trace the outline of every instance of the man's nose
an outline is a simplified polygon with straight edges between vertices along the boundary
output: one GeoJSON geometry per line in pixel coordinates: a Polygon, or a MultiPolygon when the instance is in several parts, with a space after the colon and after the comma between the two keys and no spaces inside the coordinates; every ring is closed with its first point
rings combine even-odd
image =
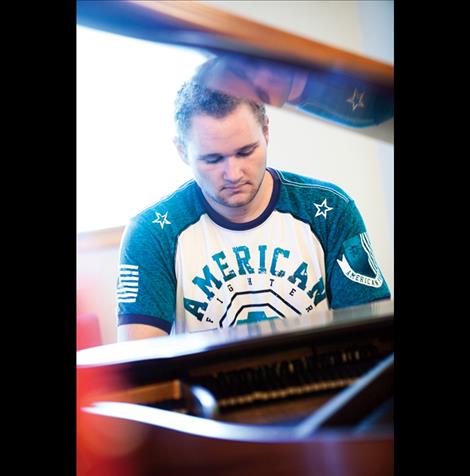
{"type": "Polygon", "coordinates": [[[242,178],[241,160],[234,156],[228,156],[224,161],[224,180],[233,183],[238,183],[242,178]]]}

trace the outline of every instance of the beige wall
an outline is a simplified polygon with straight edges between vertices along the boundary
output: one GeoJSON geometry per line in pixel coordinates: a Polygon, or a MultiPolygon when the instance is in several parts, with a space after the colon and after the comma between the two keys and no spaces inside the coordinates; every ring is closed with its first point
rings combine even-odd
{"type": "Polygon", "coordinates": [[[357,2],[352,0],[338,1],[328,1],[262,0],[258,1],[232,0],[211,0],[202,2],[277,28],[337,47],[349,50],[356,53],[362,53],[361,32],[359,25],[359,14],[357,2]]]}
{"type": "MultiPolygon", "coordinates": [[[[367,138],[354,132],[288,111],[268,107],[271,129],[269,149],[269,161],[272,166],[301,173],[336,183],[354,198],[362,214],[370,235],[377,259],[393,293],[394,286],[393,219],[393,146],[367,138]]],[[[212,1],[208,3],[274,26],[384,61],[393,62],[393,51],[390,47],[390,34],[389,17],[393,15],[392,2],[316,1],[277,1],[273,2],[235,1],[212,1]],[[383,28],[376,27],[383,21],[383,28]]],[[[96,250],[86,250],[77,252],[77,281],[80,312],[94,312],[98,314],[104,344],[116,341],[115,299],[114,288],[117,278],[118,256],[118,246],[109,246],[96,250]]]]}

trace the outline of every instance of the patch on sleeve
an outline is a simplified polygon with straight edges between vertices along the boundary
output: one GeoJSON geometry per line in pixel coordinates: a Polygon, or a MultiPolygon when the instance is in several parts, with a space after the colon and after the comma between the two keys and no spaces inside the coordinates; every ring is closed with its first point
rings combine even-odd
{"type": "Polygon", "coordinates": [[[341,259],[337,259],[337,262],[345,276],[352,281],[357,283],[376,288],[380,288],[383,282],[383,278],[373,254],[369,238],[366,231],[349,239],[343,243],[343,255],[341,259]]]}
{"type": "Polygon", "coordinates": [[[134,265],[126,264],[121,264],[119,271],[119,277],[117,289],[117,303],[132,303],[136,302],[138,291],[139,279],[139,275],[138,266],[134,265]]]}

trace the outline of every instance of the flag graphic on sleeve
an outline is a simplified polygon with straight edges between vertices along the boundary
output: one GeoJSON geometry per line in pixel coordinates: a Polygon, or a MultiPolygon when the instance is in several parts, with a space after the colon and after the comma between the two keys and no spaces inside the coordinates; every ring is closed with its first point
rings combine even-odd
{"type": "Polygon", "coordinates": [[[117,290],[117,303],[135,303],[138,293],[139,273],[137,265],[121,264],[119,270],[119,276],[117,290]]]}

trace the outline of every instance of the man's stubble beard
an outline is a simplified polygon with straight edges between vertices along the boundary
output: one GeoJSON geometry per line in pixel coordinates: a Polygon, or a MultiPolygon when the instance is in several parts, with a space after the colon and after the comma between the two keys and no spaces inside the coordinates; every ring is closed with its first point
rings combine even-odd
{"type": "MultiPolygon", "coordinates": [[[[247,199],[240,203],[229,203],[229,201],[220,196],[213,196],[209,195],[212,200],[221,205],[231,208],[241,208],[247,206],[255,199],[259,192],[263,183],[265,176],[264,172],[263,175],[256,190],[250,194],[247,199]]],[[[252,185],[249,182],[248,185],[252,185]]]]}

